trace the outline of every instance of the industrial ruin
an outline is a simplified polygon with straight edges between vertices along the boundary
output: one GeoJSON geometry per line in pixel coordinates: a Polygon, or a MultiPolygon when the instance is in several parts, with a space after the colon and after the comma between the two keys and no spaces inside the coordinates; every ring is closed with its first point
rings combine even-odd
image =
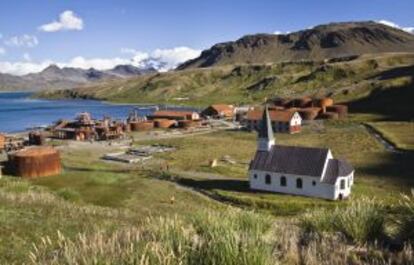
{"type": "Polygon", "coordinates": [[[342,119],[347,117],[348,112],[348,108],[346,105],[338,104],[334,104],[334,100],[328,97],[320,98],[303,97],[301,98],[292,99],[280,98],[276,98],[269,101],[271,105],[269,109],[284,111],[295,111],[299,113],[303,120],[326,119],[342,119]]]}

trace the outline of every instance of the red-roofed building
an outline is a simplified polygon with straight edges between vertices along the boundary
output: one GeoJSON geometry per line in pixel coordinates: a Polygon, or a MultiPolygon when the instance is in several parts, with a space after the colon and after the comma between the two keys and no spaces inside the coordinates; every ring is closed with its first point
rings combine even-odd
{"type": "MultiPolygon", "coordinates": [[[[277,132],[286,133],[296,133],[301,131],[301,125],[302,119],[298,112],[294,111],[280,110],[269,110],[269,117],[271,121],[273,131],[277,132]]],[[[260,128],[260,124],[262,119],[263,109],[256,109],[254,110],[248,111],[244,122],[246,127],[250,130],[257,130],[260,128]]]]}

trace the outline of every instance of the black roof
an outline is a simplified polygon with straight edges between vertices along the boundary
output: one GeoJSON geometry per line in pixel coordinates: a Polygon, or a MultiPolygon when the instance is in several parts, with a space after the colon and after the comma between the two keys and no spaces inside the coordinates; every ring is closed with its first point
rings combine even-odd
{"type": "Polygon", "coordinates": [[[343,176],[347,176],[352,173],[353,170],[354,172],[354,168],[344,160],[334,159],[330,159],[327,166],[324,177],[323,176],[322,182],[330,184],[335,184],[337,178],[343,176]]]}
{"type": "Polygon", "coordinates": [[[249,169],[252,170],[258,170],[282,173],[287,174],[303,175],[310,176],[321,177],[329,150],[330,149],[324,148],[301,147],[291,146],[275,145],[268,151],[257,151],[254,158],[251,162],[249,169]]]}

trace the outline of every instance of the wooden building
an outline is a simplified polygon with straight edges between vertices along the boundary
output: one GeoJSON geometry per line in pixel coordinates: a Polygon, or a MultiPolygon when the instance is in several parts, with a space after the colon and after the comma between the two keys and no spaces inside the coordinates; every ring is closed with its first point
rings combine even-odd
{"type": "MultiPolygon", "coordinates": [[[[301,131],[302,119],[298,112],[294,111],[282,110],[277,110],[269,110],[269,118],[270,118],[273,131],[283,133],[296,133],[301,131]]],[[[247,129],[252,130],[259,130],[262,118],[263,110],[261,109],[256,109],[254,110],[248,111],[245,119],[243,122],[247,128],[247,129]]]]}

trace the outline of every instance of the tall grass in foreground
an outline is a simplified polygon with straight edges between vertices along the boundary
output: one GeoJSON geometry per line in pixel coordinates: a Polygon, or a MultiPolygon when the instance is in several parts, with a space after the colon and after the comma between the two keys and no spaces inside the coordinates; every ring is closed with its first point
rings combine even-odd
{"type": "Polygon", "coordinates": [[[374,200],[365,198],[364,199],[353,201],[348,205],[344,207],[338,207],[333,210],[321,210],[312,212],[304,216],[301,220],[301,226],[304,228],[305,232],[313,232],[317,233],[326,232],[339,232],[347,238],[356,243],[362,244],[368,242],[382,239],[385,234],[385,224],[386,222],[384,209],[382,205],[374,200]]]}
{"type": "Polygon", "coordinates": [[[395,220],[397,225],[398,233],[400,239],[405,240],[411,241],[413,244],[414,240],[414,188],[411,192],[411,196],[407,195],[404,195],[400,203],[400,205],[402,212],[400,216],[395,220]]]}
{"type": "Polygon", "coordinates": [[[270,264],[272,259],[272,243],[265,236],[271,225],[270,219],[260,215],[233,209],[229,209],[229,211],[218,214],[206,212],[200,212],[189,218],[151,218],[140,228],[128,228],[108,235],[104,231],[88,236],[81,234],[73,240],[69,239],[58,233],[57,240],[52,240],[48,237],[43,238],[39,244],[35,245],[29,257],[33,264],[181,264],[228,264],[241,265],[270,264]]]}
{"type": "Polygon", "coordinates": [[[280,264],[295,265],[345,265],[353,264],[357,265],[414,264],[413,250],[408,244],[403,251],[393,253],[374,244],[357,248],[342,237],[334,233],[319,236],[315,235],[305,242],[300,235],[300,229],[290,222],[282,221],[273,221],[266,216],[240,210],[230,208],[223,212],[200,211],[191,216],[181,217],[177,216],[173,217],[150,218],[143,224],[138,227],[128,227],[112,232],[100,231],[87,234],[80,234],[74,238],[67,237],[58,231],[57,236],[45,236],[35,244],[28,258],[32,264],[44,264],[55,265],[59,264],[75,265],[104,264],[183,265],[245,264],[254,265],[280,264]]]}

